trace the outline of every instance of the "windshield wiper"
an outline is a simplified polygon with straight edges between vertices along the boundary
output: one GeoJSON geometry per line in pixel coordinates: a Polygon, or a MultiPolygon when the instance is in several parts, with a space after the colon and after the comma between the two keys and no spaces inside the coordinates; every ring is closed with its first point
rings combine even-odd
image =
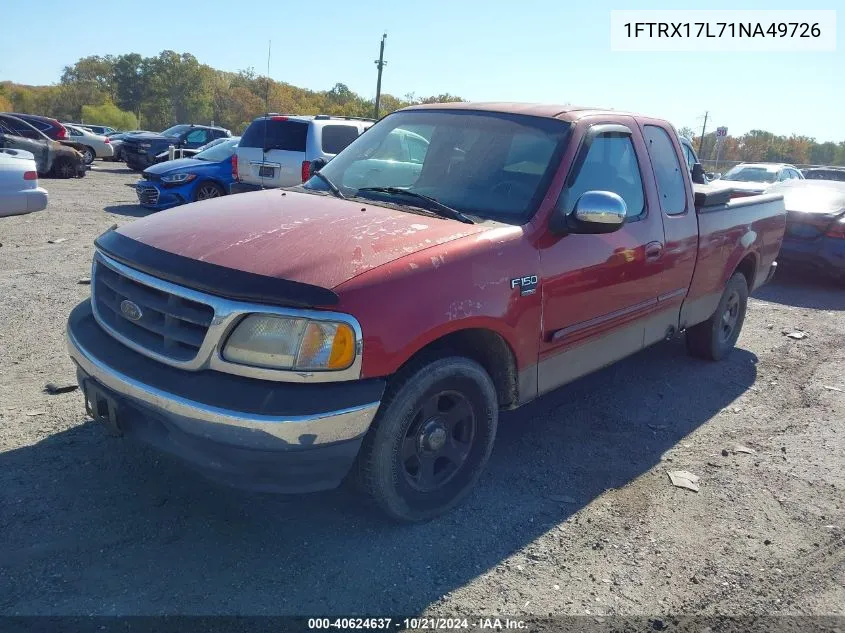
{"type": "Polygon", "coordinates": [[[342,199],[346,199],[338,187],[326,176],[319,171],[316,171],[313,175],[321,179],[328,187],[333,194],[337,197],[342,199]]]}
{"type": "Polygon", "coordinates": [[[428,204],[423,208],[433,211],[439,215],[465,223],[474,224],[475,222],[463,213],[442,203],[435,198],[415,192],[397,187],[365,187],[358,189],[358,193],[363,192],[368,192],[385,193],[395,195],[403,195],[425,201],[428,204]]]}

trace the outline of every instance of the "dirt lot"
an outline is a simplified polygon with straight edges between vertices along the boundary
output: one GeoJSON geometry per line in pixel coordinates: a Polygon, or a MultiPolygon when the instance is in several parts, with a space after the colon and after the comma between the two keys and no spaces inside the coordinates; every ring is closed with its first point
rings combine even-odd
{"type": "Polygon", "coordinates": [[[476,492],[460,510],[430,524],[409,527],[385,524],[343,491],[289,500],[219,488],[150,450],[110,436],[85,416],[79,391],[54,396],[42,392],[45,383],[74,379],[63,341],[65,316],[90,290],[77,280],[88,275],[94,237],[109,227],[138,217],[130,172],[100,163],[84,180],[43,181],[52,196],[48,210],[0,222],[0,614],[333,614],[390,613],[543,615],[550,614],[845,614],[845,291],[819,279],[786,275],[756,294],[737,351],[719,365],[690,359],[681,340],[660,345],[503,417],[494,456],[476,492]],[[671,487],[666,470],[687,470],[701,476],[699,493],[671,487]],[[789,339],[782,331],[793,327],[809,333],[804,340],[789,339]],[[754,453],[735,452],[741,444],[754,453]]]}

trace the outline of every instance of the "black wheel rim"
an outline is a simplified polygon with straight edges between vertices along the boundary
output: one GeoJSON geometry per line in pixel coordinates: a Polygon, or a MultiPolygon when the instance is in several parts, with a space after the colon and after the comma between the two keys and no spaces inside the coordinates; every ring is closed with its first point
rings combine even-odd
{"type": "Polygon", "coordinates": [[[220,193],[216,186],[210,185],[204,185],[198,190],[197,195],[197,200],[203,200],[211,198],[219,197],[220,193]]]}
{"type": "Polygon", "coordinates": [[[739,319],[740,307],[740,299],[738,291],[732,291],[728,298],[720,320],[720,337],[722,341],[728,341],[733,334],[736,328],[739,319]]]}
{"type": "Polygon", "coordinates": [[[60,166],[59,171],[60,175],[65,178],[70,178],[73,174],[73,166],[69,161],[64,161],[60,166]]]}
{"type": "Polygon", "coordinates": [[[465,465],[476,435],[476,421],[473,409],[468,399],[459,392],[443,391],[427,398],[418,409],[403,439],[401,454],[403,474],[409,485],[420,492],[432,492],[445,486],[465,465]]]}

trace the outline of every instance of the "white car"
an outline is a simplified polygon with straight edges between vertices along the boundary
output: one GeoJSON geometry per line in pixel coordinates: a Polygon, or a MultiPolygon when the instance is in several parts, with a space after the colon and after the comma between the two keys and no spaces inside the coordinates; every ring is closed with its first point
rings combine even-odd
{"type": "Polygon", "coordinates": [[[110,158],[114,156],[114,150],[108,137],[95,134],[85,129],[69,124],[62,123],[68,132],[68,140],[77,145],[82,146],[79,150],[83,155],[86,165],[90,165],[97,158],[110,158]]]}
{"type": "Polygon", "coordinates": [[[237,175],[237,179],[231,186],[231,193],[238,193],[266,188],[286,187],[300,184],[310,178],[310,162],[319,158],[329,160],[341,151],[374,123],[371,119],[322,115],[308,116],[271,114],[255,119],[243,133],[233,163],[233,170],[237,175]]]}
{"type": "Polygon", "coordinates": [[[722,175],[719,181],[721,185],[746,194],[759,194],[764,192],[776,183],[796,179],[803,180],[804,177],[799,170],[792,165],[779,163],[740,163],[722,175]]]}
{"type": "Polygon", "coordinates": [[[46,208],[48,201],[48,192],[39,186],[34,155],[30,152],[13,149],[0,149],[0,217],[30,213],[46,208]]]}

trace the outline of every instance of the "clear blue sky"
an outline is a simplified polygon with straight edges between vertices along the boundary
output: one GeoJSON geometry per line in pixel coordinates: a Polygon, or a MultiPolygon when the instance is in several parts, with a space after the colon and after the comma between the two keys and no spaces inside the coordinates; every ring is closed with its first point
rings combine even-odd
{"type": "MultiPolygon", "coordinates": [[[[374,97],[378,44],[382,31],[388,32],[383,91],[399,96],[412,92],[422,96],[447,92],[472,100],[512,100],[596,105],[633,110],[669,119],[677,126],[701,127],[704,110],[711,111],[711,125],[728,125],[731,135],[762,128],[780,134],[796,133],[838,142],[845,140],[845,24],[838,27],[836,53],[612,53],[609,48],[610,9],[681,8],[797,9],[804,4],[777,0],[692,3],[685,8],[673,3],[593,0],[571,4],[561,0],[444,0],[272,1],[257,2],[162,0],[88,0],[84,2],[3,0],[0,46],[0,79],[30,84],[57,83],[63,67],[84,56],[136,52],[149,57],[165,49],[192,53],[202,62],[231,72],[250,67],[266,73],[267,43],[272,40],[271,77],[318,91],[341,81],[363,96],[374,97]],[[29,14],[37,7],[36,28],[9,28],[33,23],[29,14]]],[[[843,9],[841,1],[819,0],[811,9],[843,9]]]]}

